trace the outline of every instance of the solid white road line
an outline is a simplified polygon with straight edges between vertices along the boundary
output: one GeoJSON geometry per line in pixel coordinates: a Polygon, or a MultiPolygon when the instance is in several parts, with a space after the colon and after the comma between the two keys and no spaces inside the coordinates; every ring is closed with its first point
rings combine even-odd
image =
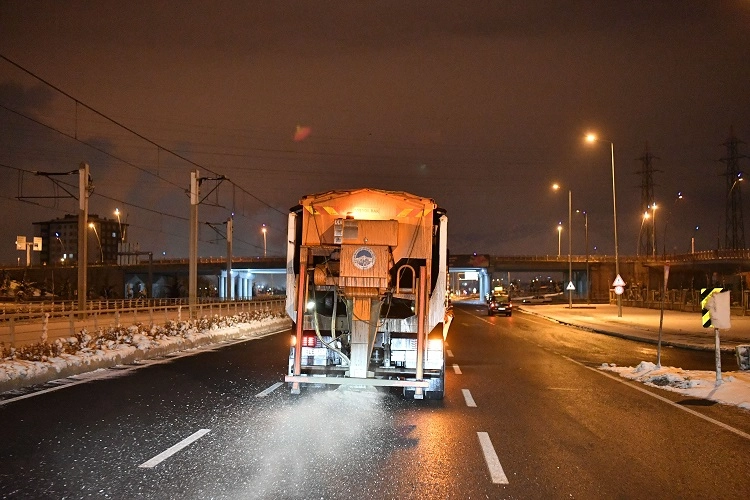
{"type": "Polygon", "coordinates": [[[466,405],[469,407],[477,407],[477,406],[469,390],[467,389],[462,389],[462,392],[465,399],[466,405]]]}
{"type": "Polygon", "coordinates": [[[452,366],[455,374],[462,374],[462,372],[460,368],[457,364],[453,364],[452,366]]]}
{"type": "Polygon", "coordinates": [[[502,467],[487,432],[477,432],[479,440],[490,474],[493,483],[498,484],[509,484],[508,479],[502,467]]]}
{"type": "Polygon", "coordinates": [[[266,396],[284,384],[282,382],[278,382],[261,392],[255,395],[257,396],[254,397],[264,397],[266,396]]]}
{"type": "Polygon", "coordinates": [[[454,356],[451,350],[450,349],[446,351],[449,358],[450,357],[454,357],[454,356]]]}
{"type": "Polygon", "coordinates": [[[188,437],[147,461],[140,465],[139,468],[152,468],[176,453],[194,442],[209,432],[210,432],[210,429],[201,429],[188,437]]]}
{"type": "Polygon", "coordinates": [[[583,364],[575,360],[565,357],[569,360],[599,374],[621,383],[631,388],[655,398],[672,406],[695,416],[720,427],[745,439],[750,440],[750,434],[707,416],[696,411],[681,405],[667,398],[649,391],[643,388],[628,383],[627,380],[620,377],[583,364]]]}

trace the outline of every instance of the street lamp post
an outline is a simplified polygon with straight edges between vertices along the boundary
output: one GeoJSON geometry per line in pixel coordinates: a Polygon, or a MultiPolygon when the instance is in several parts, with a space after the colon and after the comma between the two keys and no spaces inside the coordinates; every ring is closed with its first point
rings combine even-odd
{"type": "Polygon", "coordinates": [[[66,255],[67,257],[67,252],[64,244],[61,238],[60,239],[60,234],[59,232],[55,232],[55,237],[60,244],[62,252],[62,256],[61,261],[64,266],[66,255]]]}
{"type": "Polygon", "coordinates": [[[657,206],[655,202],[651,204],[652,216],[652,222],[651,220],[652,226],[652,256],[655,261],[657,257],[656,245],[656,241],[655,237],[656,229],[655,218],[657,206]]]}
{"type": "Polygon", "coordinates": [[[265,223],[263,224],[262,224],[263,244],[263,252],[264,258],[266,257],[267,253],[266,254],[267,248],[267,228],[265,223]]]}
{"type": "Polygon", "coordinates": [[[125,239],[125,237],[122,230],[122,226],[121,221],[119,208],[116,208],[114,212],[117,218],[118,222],[120,237],[122,243],[124,243],[125,239]]]}
{"type": "Polygon", "coordinates": [[[667,230],[668,224],[671,218],[671,213],[678,201],[683,200],[683,194],[681,191],[677,193],[672,206],[668,212],[667,211],[665,222],[663,236],[663,258],[666,262],[666,240],[667,230]]]}
{"type": "Polygon", "coordinates": [[[700,226],[696,225],[693,231],[693,233],[691,239],[691,254],[694,254],[695,252],[695,239],[696,233],[699,229],[699,227],[700,226]]]}
{"type": "Polygon", "coordinates": [[[561,220],[558,224],[557,228],[558,234],[558,259],[561,255],[561,237],[562,225],[561,220]]]}
{"type": "MultiPolygon", "coordinates": [[[[641,226],[640,227],[639,233],[636,244],[637,248],[636,254],[638,258],[640,255],[640,243],[643,229],[645,221],[650,218],[650,215],[647,211],[643,213],[641,226]]],[[[646,256],[646,260],[648,258],[647,254],[646,256]]]]}
{"type": "MultiPolygon", "coordinates": [[[[605,141],[597,138],[596,134],[590,133],[586,136],[586,140],[591,143],[596,142],[609,142],[610,146],[611,158],[612,188],[613,198],[613,219],[614,233],[615,255],[615,271],[617,276],[619,276],[619,252],[617,230],[617,220],[616,197],[616,186],[614,146],[613,141],[605,141]]],[[[617,295],[618,317],[622,317],[622,304],[621,295],[617,295]]]]}
{"type": "MultiPolygon", "coordinates": [[[[572,192],[569,188],[568,193],[568,216],[569,214],[568,223],[568,254],[569,274],[568,273],[569,283],[572,283],[572,192]]],[[[572,309],[572,289],[568,289],[569,309],[572,309]]],[[[551,187],[555,190],[559,190],[560,185],[556,183],[551,187]]],[[[561,249],[559,247],[558,257],[561,249]]]]}
{"type": "Polygon", "coordinates": [[[590,304],[590,290],[589,267],[589,251],[588,228],[588,215],[586,211],[576,210],[576,213],[581,213],[584,217],[585,236],[586,268],[586,296],[587,304],[590,304]]]}
{"type": "Polygon", "coordinates": [[[104,260],[103,251],[100,238],[98,234],[98,232],[94,224],[95,223],[89,223],[89,228],[93,229],[94,233],[95,233],[100,251],[101,261],[99,261],[103,264],[104,264],[104,260]]]}

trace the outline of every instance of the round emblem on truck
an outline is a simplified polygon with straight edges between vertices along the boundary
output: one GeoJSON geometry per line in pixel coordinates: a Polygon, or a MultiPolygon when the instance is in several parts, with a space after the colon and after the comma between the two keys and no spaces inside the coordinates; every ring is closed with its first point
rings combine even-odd
{"type": "Polygon", "coordinates": [[[352,257],[352,261],[355,267],[362,270],[367,270],[373,267],[375,263],[375,255],[372,249],[368,247],[358,247],[354,252],[352,257]]]}

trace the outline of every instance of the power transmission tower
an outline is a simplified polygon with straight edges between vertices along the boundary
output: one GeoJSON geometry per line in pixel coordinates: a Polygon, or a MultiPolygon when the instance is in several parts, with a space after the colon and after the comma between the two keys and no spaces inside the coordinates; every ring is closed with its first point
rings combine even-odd
{"type": "Polygon", "coordinates": [[[738,145],[743,142],[736,138],[734,134],[733,128],[730,128],[730,138],[723,144],[727,150],[726,157],[720,159],[726,166],[726,170],[724,174],[726,182],[725,225],[725,242],[724,244],[726,249],[742,249],[746,248],[745,243],[743,213],[741,187],[742,174],[739,168],[739,159],[746,157],[739,154],[738,145]]]}
{"type": "Polygon", "coordinates": [[[648,213],[650,217],[648,221],[643,220],[641,226],[641,231],[639,231],[638,246],[638,254],[647,256],[654,255],[657,247],[656,241],[654,209],[653,209],[655,201],[654,196],[654,172],[662,172],[653,168],[653,160],[658,158],[654,156],[649,152],[648,143],[646,143],[644,154],[636,160],[641,161],[641,169],[635,172],[641,176],[641,217],[648,213]]]}

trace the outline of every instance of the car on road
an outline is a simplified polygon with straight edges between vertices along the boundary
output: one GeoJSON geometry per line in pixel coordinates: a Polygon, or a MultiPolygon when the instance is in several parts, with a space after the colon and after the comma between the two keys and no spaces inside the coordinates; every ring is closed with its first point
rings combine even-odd
{"type": "Polygon", "coordinates": [[[487,302],[488,312],[488,316],[492,316],[497,313],[500,314],[504,314],[507,316],[512,316],[512,303],[509,295],[493,295],[489,297],[487,302]]]}
{"type": "Polygon", "coordinates": [[[527,304],[534,304],[551,303],[553,298],[540,295],[534,295],[536,296],[528,297],[522,299],[522,303],[527,304]]]}

